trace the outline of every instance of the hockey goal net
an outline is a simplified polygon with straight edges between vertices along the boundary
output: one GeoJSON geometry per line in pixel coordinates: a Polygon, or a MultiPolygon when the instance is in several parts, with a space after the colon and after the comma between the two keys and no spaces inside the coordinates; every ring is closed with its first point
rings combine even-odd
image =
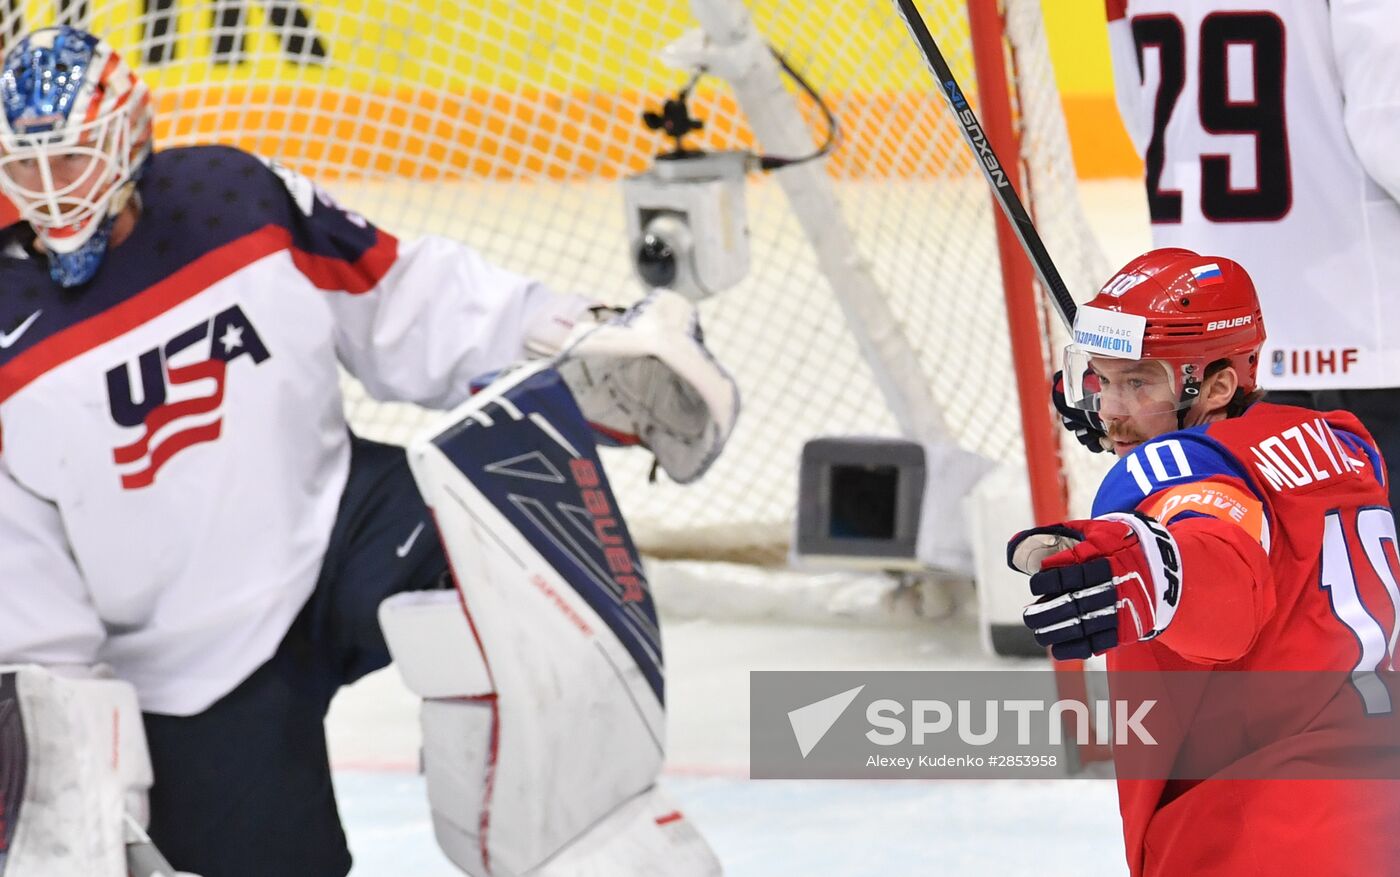
{"type": "MultiPolygon", "coordinates": [[[[224,141],[276,158],[319,180],[343,202],[399,236],[438,233],[467,241],[491,259],[561,288],[624,304],[642,295],[627,253],[619,178],[645,168],[669,141],[641,125],[639,114],[677,92],[689,75],[661,64],[657,53],[698,24],[690,0],[431,0],[66,0],[60,4],[10,4],[4,36],[60,20],[106,35],[151,84],[158,106],[157,147],[224,141]]],[[[906,337],[948,430],[962,446],[1004,463],[1026,460],[991,199],[894,4],[888,0],[748,0],[757,30],[820,94],[839,122],[842,140],[823,165],[854,241],[906,337]]],[[[656,477],[645,454],[618,454],[609,462],[620,499],[644,551],[665,556],[778,560],[790,540],[800,447],[816,434],[896,434],[896,423],[838,308],[831,286],[783,193],[771,178],[754,177],[747,188],[753,267],[744,283],[702,304],[707,342],[740,382],[744,410],[728,450],[704,480],[685,489],[656,477]]],[[[1077,203],[1073,166],[1036,0],[973,1],[992,11],[983,44],[1001,48],[1010,87],[1002,94],[978,94],[966,0],[926,0],[922,12],[975,106],[1001,101],[1019,133],[1024,196],[1072,291],[1081,296],[1106,275],[1077,203]]],[[[692,144],[709,148],[762,148],[724,80],[702,78],[691,107],[706,124],[692,144]]],[[[372,401],[347,382],[347,405],[354,428],[369,437],[402,442],[424,421],[421,411],[372,401]]],[[[819,107],[788,82],[816,143],[824,132],[819,107]]],[[[1044,337],[1015,339],[1041,352],[1044,337]]]]}

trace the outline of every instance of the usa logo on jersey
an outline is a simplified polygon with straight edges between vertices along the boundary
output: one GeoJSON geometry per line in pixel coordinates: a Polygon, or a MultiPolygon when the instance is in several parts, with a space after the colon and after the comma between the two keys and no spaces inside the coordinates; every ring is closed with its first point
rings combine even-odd
{"type": "Polygon", "coordinates": [[[223,400],[227,365],[245,355],[258,365],[271,356],[242,308],[235,305],[177,334],[163,345],[142,353],[134,363],[124,362],[105,373],[111,417],[119,426],[142,430],[134,440],[113,449],[114,461],[121,471],[122,488],[132,490],[150,486],[165,463],[175,455],[194,445],[219,439],[223,419],[219,413],[223,400]]]}

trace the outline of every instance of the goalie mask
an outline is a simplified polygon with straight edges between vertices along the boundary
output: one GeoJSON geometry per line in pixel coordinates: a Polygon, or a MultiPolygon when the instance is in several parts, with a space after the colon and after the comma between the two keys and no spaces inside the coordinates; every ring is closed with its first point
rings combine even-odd
{"type": "Polygon", "coordinates": [[[0,71],[0,100],[4,111],[0,123],[0,190],[14,203],[22,219],[31,226],[48,254],[52,278],[63,286],[78,286],[93,277],[107,248],[113,222],[129,202],[141,170],[151,151],[153,116],[148,89],[105,41],[76,28],[64,26],[35,30],[6,53],[0,71]]]}
{"type": "Polygon", "coordinates": [[[1073,406],[1091,412],[1105,412],[1117,395],[1135,390],[1153,392],[1166,410],[1187,411],[1198,397],[1208,365],[1225,360],[1237,373],[1239,390],[1247,394],[1256,390],[1259,353],[1266,336],[1256,290],[1248,274],[1237,262],[1217,256],[1203,256],[1186,249],[1170,248],[1151,251],[1125,265],[1089,303],[1079,308],[1073,330],[1073,342],[1066,347],[1064,368],[1066,399],[1073,406]],[[1101,358],[1141,362],[1141,367],[1114,368],[1120,377],[1113,388],[1103,386],[1091,362],[1101,358]]]}

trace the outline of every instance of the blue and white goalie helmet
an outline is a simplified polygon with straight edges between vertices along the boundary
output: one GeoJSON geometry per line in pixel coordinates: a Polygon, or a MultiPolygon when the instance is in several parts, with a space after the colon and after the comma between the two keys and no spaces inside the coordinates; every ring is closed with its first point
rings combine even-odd
{"type": "Polygon", "coordinates": [[[113,222],[129,202],[142,168],[151,151],[153,114],[148,89],[105,40],[76,28],[61,26],[34,30],[7,51],[0,67],[0,189],[16,206],[22,219],[30,224],[48,254],[53,280],[65,286],[78,286],[93,277],[106,250],[113,222]]]}

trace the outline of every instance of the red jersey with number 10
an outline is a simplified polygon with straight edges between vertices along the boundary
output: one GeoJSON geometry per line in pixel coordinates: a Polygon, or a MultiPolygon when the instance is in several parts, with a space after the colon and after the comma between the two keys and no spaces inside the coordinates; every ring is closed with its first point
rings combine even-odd
{"type": "Polygon", "coordinates": [[[1175,764],[1208,762],[1247,780],[1124,779],[1120,756],[1120,800],[1129,862],[1133,875],[1400,874],[1400,785],[1376,780],[1277,780],[1302,765],[1329,764],[1357,753],[1356,728],[1394,727],[1400,691],[1393,683],[1400,573],[1395,524],[1387,502],[1385,467],[1360,422],[1347,412],[1321,412],[1258,402],[1241,416],[1165,435],[1139,446],[1109,471],[1095,500],[1094,515],[1138,509],[1164,522],[1177,538],[1183,556],[1181,590],[1173,623],[1159,638],[1109,651],[1109,671],[1250,671],[1255,675],[1228,677],[1256,687],[1247,704],[1213,701],[1208,686],[1169,704],[1184,730],[1173,755],[1175,764]],[[1296,680],[1275,697],[1256,694],[1279,678],[1296,680]],[[1341,671],[1330,674],[1263,675],[1263,671],[1341,671]],[[1233,762],[1221,764],[1221,752],[1238,752],[1233,762]]]}

